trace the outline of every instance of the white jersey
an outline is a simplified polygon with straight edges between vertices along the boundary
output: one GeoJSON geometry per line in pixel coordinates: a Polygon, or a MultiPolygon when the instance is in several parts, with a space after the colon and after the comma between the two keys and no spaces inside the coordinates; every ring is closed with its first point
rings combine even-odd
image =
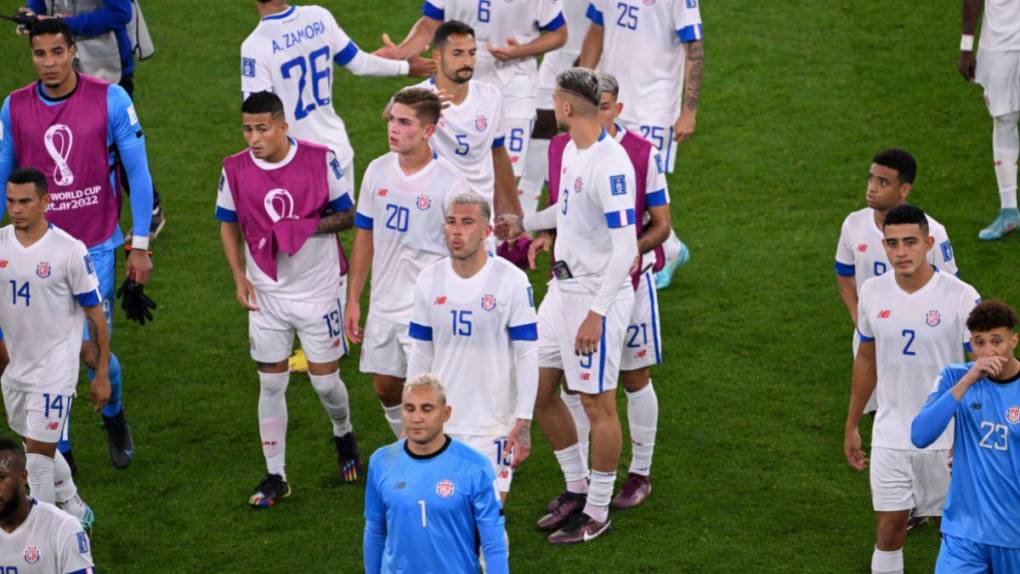
{"type": "Polygon", "coordinates": [[[95,573],[89,539],[76,518],[50,504],[30,499],[31,509],[25,521],[11,534],[0,527],[0,572],[7,574],[91,574],[95,573]]]}
{"type": "MultiPolygon", "coordinates": [[[[505,138],[500,131],[502,116],[501,92],[489,84],[470,79],[467,98],[459,105],[451,104],[442,111],[435,134],[429,141],[436,153],[459,169],[471,187],[493,204],[495,179],[493,170],[492,149],[503,146],[505,138]]],[[[415,86],[438,92],[433,78],[415,86]]]]}
{"type": "Polygon", "coordinates": [[[531,419],[533,405],[519,404],[514,372],[515,356],[511,345],[513,340],[537,340],[537,319],[533,304],[532,288],[525,273],[503,258],[490,256],[484,267],[472,277],[465,279],[454,273],[449,257],[425,268],[417,279],[410,333],[412,338],[433,341],[434,348],[433,373],[447,384],[447,401],[453,408],[451,419],[445,426],[446,432],[456,435],[503,436],[508,434],[517,418],[531,419]]]}
{"type": "MultiPolygon", "coordinates": [[[[894,271],[866,281],[861,289],[858,307],[858,328],[862,342],[874,341],[876,348],[877,385],[876,390],[878,406],[872,434],[872,446],[904,450],[916,450],[911,441],[911,423],[925,402],[935,380],[945,365],[964,362],[964,345],[970,340],[965,320],[980,299],[973,287],[946,273],[936,272],[926,285],[914,293],[907,293],[896,283],[894,271]]],[[[951,427],[927,449],[942,450],[952,448],[953,432],[951,427]]]]}
{"type": "MultiPolygon", "coordinates": [[[[850,213],[843,222],[835,256],[835,271],[839,276],[854,276],[858,293],[865,281],[873,277],[881,275],[890,269],[883,243],[884,237],[883,231],[876,225],[873,208],[866,208],[850,213]]],[[[938,270],[953,275],[958,275],[958,269],[946,228],[928,214],[929,233],[934,239],[934,244],[928,255],[928,262],[938,270]]]]}
{"type": "Polygon", "coordinates": [[[416,279],[424,267],[449,255],[444,236],[445,211],[451,198],[470,189],[460,172],[448,162],[437,157],[421,170],[408,177],[399,166],[398,154],[390,152],[374,160],[364,174],[357,205],[355,224],[358,228],[372,232],[373,254],[369,313],[395,323],[407,324],[410,319],[416,279]]]}
{"type": "Polygon", "coordinates": [[[979,46],[980,50],[999,51],[1013,51],[1020,50],[1020,0],[985,0],[983,17],[980,31],[979,46]]]}
{"type": "Polygon", "coordinates": [[[519,74],[534,77],[537,70],[536,57],[530,57],[501,62],[495,59],[487,49],[488,44],[498,47],[505,47],[507,38],[513,38],[521,45],[531,42],[543,32],[555,31],[566,24],[560,6],[560,0],[521,0],[510,2],[503,0],[425,0],[422,11],[425,16],[442,21],[458,20],[469,24],[474,30],[478,48],[474,77],[500,88],[507,85],[514,76],[519,74]]]}
{"type": "Polygon", "coordinates": [[[26,248],[17,239],[12,224],[0,229],[0,326],[9,350],[10,362],[2,377],[3,385],[29,392],[74,395],[78,380],[81,343],[84,326],[84,307],[98,306],[102,302],[94,264],[84,244],[57,227],[51,226],[40,239],[26,248]]]}
{"type": "MultiPolygon", "coordinates": [[[[340,246],[335,234],[314,234],[308,238],[293,256],[279,251],[276,257],[277,279],[273,279],[260,269],[253,258],[246,242],[244,247],[246,276],[257,292],[283,299],[307,301],[326,301],[335,299],[341,274],[340,259],[340,246]]],[[[352,190],[349,181],[335,164],[336,158],[333,153],[326,153],[329,207],[335,211],[345,211],[353,207],[352,190]]],[[[217,200],[217,213],[224,211],[236,214],[236,209],[225,171],[221,172],[217,200]]],[[[300,144],[291,139],[290,151],[280,163],[270,163],[251,156],[256,166],[267,172],[283,168],[293,160],[300,144]]]]}
{"type": "Polygon", "coordinates": [[[317,6],[293,6],[284,12],[263,18],[241,46],[242,68],[241,86],[244,96],[260,91],[275,92],[283,102],[291,136],[329,147],[336,153],[342,165],[346,166],[353,161],[354,154],[343,122],[332,106],[333,64],[344,66],[358,53],[358,47],[340,27],[327,9],[317,6]]]}
{"type": "MultiPolygon", "coordinates": [[[[634,224],[635,191],[635,173],[627,152],[604,130],[598,140],[588,148],[579,150],[573,141],[568,142],[563,153],[559,196],[557,201],[556,222],[557,237],[554,248],[555,259],[566,263],[574,279],[560,281],[561,287],[569,292],[571,285],[578,285],[593,294],[599,291],[613,252],[610,229],[634,224]]],[[[630,287],[629,274],[622,285],[630,287]]]]}
{"type": "Polygon", "coordinates": [[[650,3],[646,1],[591,0],[587,15],[592,22],[603,27],[603,47],[599,70],[617,77],[620,88],[619,100],[625,104],[620,119],[625,125],[642,125],[672,126],[679,114],[686,56],[683,44],[702,39],[702,28],[698,0],[660,0],[650,3]]]}
{"type": "Polygon", "coordinates": [[[562,9],[568,30],[568,36],[566,44],[561,48],[553,52],[570,54],[575,57],[579,56],[582,48],[582,44],[587,32],[589,24],[586,14],[589,0],[562,0],[562,9]]]}

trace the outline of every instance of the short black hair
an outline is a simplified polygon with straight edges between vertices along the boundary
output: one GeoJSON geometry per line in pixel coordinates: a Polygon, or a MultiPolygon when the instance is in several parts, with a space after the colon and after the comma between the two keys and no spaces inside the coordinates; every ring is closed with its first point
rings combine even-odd
{"type": "Polygon", "coordinates": [[[461,35],[467,35],[473,38],[475,37],[474,29],[469,25],[461,21],[455,20],[449,20],[442,23],[436,30],[433,39],[433,47],[441,50],[448,41],[450,36],[461,35]]]}
{"type": "Polygon", "coordinates": [[[67,23],[60,18],[47,18],[41,19],[31,26],[29,33],[29,38],[30,46],[35,37],[43,35],[63,35],[69,47],[75,44],[72,31],[67,23]]]}
{"type": "Polygon", "coordinates": [[[890,148],[877,153],[872,159],[872,163],[893,169],[897,171],[898,178],[901,183],[906,183],[913,184],[916,176],[917,169],[917,165],[913,156],[905,150],[896,148],[890,148]]]}
{"type": "Polygon", "coordinates": [[[600,101],[600,96],[599,81],[597,75],[590,69],[579,67],[574,67],[561,71],[556,78],[557,87],[562,90],[582,99],[590,103],[598,109],[600,101]]]}
{"type": "Polygon", "coordinates": [[[10,437],[0,435],[0,452],[13,452],[22,462],[24,465],[25,456],[20,442],[10,437]]]}
{"type": "Polygon", "coordinates": [[[40,197],[48,192],[46,177],[39,171],[30,167],[24,167],[13,170],[8,179],[8,183],[19,185],[24,184],[34,184],[37,193],[40,197]]]}
{"type": "Polygon", "coordinates": [[[1016,313],[1010,306],[1001,301],[993,299],[979,303],[970,313],[966,322],[966,326],[972,332],[987,332],[997,328],[1004,327],[1011,331],[1015,330],[1018,321],[1016,313]]]}
{"type": "Polygon", "coordinates": [[[267,91],[260,91],[252,94],[245,99],[241,107],[242,113],[249,114],[258,114],[269,113],[275,118],[284,116],[284,109],[282,100],[275,93],[267,91]]]}
{"type": "Polygon", "coordinates": [[[883,227],[894,225],[906,225],[915,224],[920,227],[927,233],[929,225],[928,220],[923,210],[915,206],[906,203],[896,206],[887,213],[883,222],[883,227]]]}

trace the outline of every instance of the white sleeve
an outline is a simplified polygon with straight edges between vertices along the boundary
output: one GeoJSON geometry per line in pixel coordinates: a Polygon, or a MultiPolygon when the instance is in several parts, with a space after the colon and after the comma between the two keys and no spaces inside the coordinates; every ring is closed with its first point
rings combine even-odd
{"type": "Polygon", "coordinates": [[[681,43],[687,43],[702,39],[702,25],[698,0],[674,0],[671,4],[672,14],[675,32],[678,36],[681,43]]]}
{"type": "Polygon", "coordinates": [[[867,295],[870,291],[867,284],[874,279],[870,279],[861,286],[858,302],[858,318],[857,329],[862,341],[869,341],[874,339],[874,333],[870,321],[871,319],[870,314],[866,308],[866,303],[869,298],[867,295]]]}
{"type": "Polygon", "coordinates": [[[970,331],[966,326],[966,322],[971,312],[981,301],[979,293],[972,286],[968,285],[964,293],[962,301],[960,303],[960,322],[964,325],[963,334],[963,345],[966,347],[968,352],[972,352],[970,344],[970,331]]]}
{"type": "Polygon", "coordinates": [[[522,221],[522,225],[526,231],[538,231],[552,229],[556,229],[556,222],[557,204],[553,204],[538,212],[534,213],[525,214],[522,221]]]}
{"type": "Polygon", "coordinates": [[[62,573],[85,572],[92,572],[94,564],[91,554],[90,541],[79,525],[75,528],[65,525],[61,525],[59,537],[59,544],[57,550],[57,560],[58,572],[62,573]]]}
{"type": "Polygon", "coordinates": [[[537,336],[537,320],[533,300],[533,290],[524,273],[517,275],[518,279],[514,281],[508,329],[514,356],[517,395],[515,406],[515,418],[531,420],[538,387],[537,336]]]}
{"type": "Polygon", "coordinates": [[[852,277],[856,275],[855,260],[855,252],[848,238],[849,234],[849,217],[843,223],[837,245],[835,257],[835,271],[837,275],[847,277],[852,277]]]}
{"type": "Polygon", "coordinates": [[[561,6],[560,0],[539,0],[536,23],[541,31],[554,31],[566,25],[561,6]]]}
{"type": "Polygon", "coordinates": [[[408,365],[407,379],[421,373],[428,373],[432,371],[434,356],[433,330],[424,285],[432,285],[431,277],[423,277],[429,273],[423,272],[419,277],[415,287],[414,300],[409,328],[409,333],[412,344],[412,350],[408,365]]]}
{"type": "Polygon", "coordinates": [[[635,225],[634,200],[635,188],[635,174],[629,159],[624,156],[607,158],[595,183],[596,190],[595,197],[602,209],[608,227],[612,245],[612,254],[598,293],[590,309],[603,317],[615,300],[621,285],[628,276],[631,265],[638,254],[636,235],[632,226],[635,225]]]}
{"type": "Polygon", "coordinates": [[[935,243],[930,252],[928,258],[929,262],[941,271],[955,276],[959,273],[952,246],[946,230],[943,226],[933,234],[935,243]]]}
{"type": "Polygon", "coordinates": [[[359,192],[355,217],[355,227],[369,231],[373,231],[373,219],[374,215],[373,202],[374,197],[372,176],[373,172],[372,168],[374,164],[370,164],[363,177],[359,192]]]}
{"type": "Polygon", "coordinates": [[[270,67],[269,56],[260,53],[254,46],[252,42],[246,41],[241,46],[242,71],[241,81],[242,97],[246,99],[249,95],[261,91],[273,91],[272,78],[270,67]]]}
{"type": "Polygon", "coordinates": [[[356,75],[360,76],[381,77],[406,76],[410,73],[409,63],[404,60],[392,60],[361,51],[351,41],[350,46],[354,47],[354,51],[350,55],[350,59],[342,65],[356,75]]]}
{"type": "Polygon", "coordinates": [[[89,307],[99,304],[102,300],[99,289],[99,283],[92,257],[81,242],[77,242],[68,258],[68,277],[69,285],[79,304],[83,307],[89,307]]]}
{"type": "Polygon", "coordinates": [[[646,207],[652,207],[662,205],[666,205],[670,203],[670,199],[663,161],[661,155],[655,147],[651,145],[649,154],[650,154],[646,179],[646,190],[645,203],[646,207]]]}
{"type": "Polygon", "coordinates": [[[329,207],[336,212],[346,211],[354,207],[353,199],[351,194],[352,190],[349,177],[344,172],[339,161],[331,150],[326,156],[327,170],[329,207]]]}

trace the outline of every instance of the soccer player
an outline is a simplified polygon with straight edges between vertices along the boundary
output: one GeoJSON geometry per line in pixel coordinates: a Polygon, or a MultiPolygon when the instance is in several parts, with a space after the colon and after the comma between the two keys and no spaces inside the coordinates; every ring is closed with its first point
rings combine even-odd
{"type": "Polygon", "coordinates": [[[474,78],[498,88],[502,100],[502,120],[498,130],[505,138],[515,176],[521,177],[535,112],[534,88],[537,74],[537,57],[563,46],[567,40],[567,31],[558,0],[520,0],[516,2],[485,0],[424,0],[422,15],[399,45],[393,45],[385,34],[383,38],[386,45],[375,53],[395,58],[404,58],[423,51],[443,21],[456,20],[467,23],[474,29],[478,43],[485,48],[478,52],[474,78]]]}
{"type": "MultiPolygon", "coordinates": [[[[887,149],[876,154],[872,159],[867,178],[866,207],[849,214],[843,222],[835,256],[835,273],[839,294],[854,324],[853,353],[856,357],[860,339],[857,329],[858,294],[864,282],[887,271],[891,265],[884,249],[883,223],[888,211],[906,202],[912,189],[917,170],[916,162],[910,153],[901,149],[887,149]]],[[[927,215],[929,234],[933,239],[935,247],[928,252],[927,259],[930,264],[941,271],[957,276],[958,271],[952,247],[945,228],[931,216],[927,215]]],[[[875,394],[869,398],[864,413],[876,411],[875,394]]]]}
{"type": "MultiPolygon", "coordinates": [[[[4,102],[0,114],[5,139],[0,144],[0,181],[4,181],[17,166],[32,166],[46,174],[51,203],[47,219],[87,246],[98,276],[108,331],[112,332],[113,299],[116,279],[115,260],[117,250],[125,241],[118,223],[121,202],[116,179],[118,161],[125,169],[131,190],[132,237],[125,267],[129,285],[122,303],[143,294],[140,287],[148,281],[153,265],[148,251],[152,206],[152,188],[143,133],[132,102],[123,88],[73,72],[72,64],[77,54],[68,25],[60,19],[45,19],[33,26],[29,38],[38,81],[13,92],[4,102]]],[[[122,404],[122,371],[116,355],[111,355],[109,369],[112,394],[102,412],[111,460],[116,468],[126,468],[134,458],[134,444],[122,404]]],[[[86,329],[81,352],[91,378],[95,369],[98,352],[86,329]]],[[[70,454],[70,443],[62,441],[61,451],[70,454]]]]}
{"type": "Polygon", "coordinates": [[[963,0],[962,31],[958,69],[966,80],[980,84],[984,90],[984,101],[993,120],[993,152],[994,166],[1000,198],[1000,213],[994,221],[979,232],[979,240],[997,240],[1016,229],[1020,221],[1020,213],[1017,206],[1017,164],[1020,153],[1020,133],[1017,128],[1020,117],[1020,3],[1015,0],[963,0]],[[974,35],[977,29],[977,20],[983,10],[979,53],[974,58],[974,35]]]}
{"type": "Polygon", "coordinates": [[[242,105],[243,130],[249,148],[224,160],[216,206],[223,246],[235,282],[237,302],[249,312],[250,353],[258,367],[260,387],[258,411],[260,435],[268,472],[248,502],[255,507],[269,507],[292,492],[285,474],[285,450],[288,415],[285,394],[289,381],[288,360],[297,333],[309,359],[309,377],[332,424],[334,442],[344,481],[355,482],[361,462],[350,420],[348,394],[338,370],[338,361],[347,350],[341,327],[343,312],[338,282],[342,257],[336,233],[353,226],[353,204],[350,185],[335,154],[325,147],[289,138],[282,100],[272,92],[258,92],[248,97],[242,105]]]}
{"type": "Polygon", "coordinates": [[[459,169],[472,188],[487,199],[494,208],[496,217],[504,212],[520,214],[520,210],[511,161],[505,145],[505,138],[500,131],[502,105],[500,93],[495,87],[473,79],[477,50],[473,28],[462,22],[451,20],[440,25],[435,32],[433,54],[437,67],[436,75],[417,86],[439,92],[449,98],[438,123],[436,132],[430,141],[432,148],[442,157],[459,169]]]}
{"type": "Polygon", "coordinates": [[[491,208],[484,197],[473,191],[453,197],[446,212],[444,231],[450,256],[425,268],[417,278],[409,333],[414,343],[407,374],[433,373],[447,384],[448,403],[455,409],[446,429],[450,435],[478,451],[490,462],[497,477],[496,488],[504,502],[509,489],[514,469],[528,457],[531,445],[530,429],[538,382],[538,366],[536,354],[537,325],[528,276],[505,258],[489,256],[484,245],[491,232],[491,208]]]}
{"type": "Polygon", "coordinates": [[[903,573],[903,544],[907,531],[908,512],[913,508],[917,516],[941,516],[949,479],[949,458],[953,433],[947,433],[924,449],[918,449],[910,440],[910,424],[922,406],[933,381],[944,364],[962,362],[967,338],[966,318],[980,299],[974,288],[950,274],[932,269],[926,254],[935,246],[924,211],[905,203],[890,210],[883,221],[884,247],[894,271],[865,281],[860,293],[857,325],[861,342],[854,362],[852,391],[844,435],[844,452],[850,466],[859,471],[869,466],[857,427],[871,392],[877,392],[878,408],[873,427],[870,478],[873,506],[877,516],[876,544],[872,555],[872,573],[903,573]]]}
{"type": "MultiPolygon", "coordinates": [[[[672,173],[675,168],[677,144],[686,141],[694,132],[703,74],[704,56],[701,18],[697,0],[654,2],[591,0],[586,14],[591,22],[582,46],[579,65],[614,75],[619,81],[622,101],[631,103],[622,112],[620,119],[622,125],[656,144],[663,156],[667,172],[672,173]],[[635,55],[647,57],[639,64],[635,64],[635,55]]],[[[676,270],[687,262],[690,256],[687,247],[672,232],[663,246],[666,259],[665,267],[656,276],[657,289],[668,288],[676,270]]]]}
{"type": "MultiPolygon", "coordinates": [[[[557,204],[523,218],[524,231],[556,230],[553,270],[555,277],[539,309],[539,389],[534,415],[548,437],[565,476],[567,490],[538,522],[539,529],[555,531],[548,538],[554,544],[586,542],[604,533],[610,526],[608,511],[613,491],[622,438],[614,399],[625,336],[634,305],[634,293],[628,273],[638,254],[635,224],[635,171],[624,148],[602,128],[598,118],[599,82],[592,70],[572,67],[558,75],[555,95],[557,124],[569,131],[571,141],[564,150],[557,204]],[[579,394],[591,427],[592,470],[589,482],[575,427],[557,390],[561,378],[568,390],[579,394]]],[[[551,242],[549,235],[539,235],[528,249],[532,263],[538,249],[547,249],[551,242]]],[[[519,235],[522,223],[504,215],[507,236],[519,235]]]]}
{"type": "Polygon", "coordinates": [[[0,542],[0,572],[15,574],[93,574],[94,568],[88,535],[73,517],[50,504],[28,497],[25,491],[26,479],[26,458],[16,441],[0,436],[0,542]]]}
{"type": "Polygon", "coordinates": [[[7,418],[10,428],[25,439],[28,479],[33,496],[40,501],[58,504],[90,528],[94,519],[92,511],[80,498],[65,459],[57,450],[57,441],[66,434],[70,408],[76,393],[82,332],[87,321],[91,337],[98,347],[95,374],[90,386],[90,397],[99,409],[110,397],[108,366],[110,361],[109,340],[94,263],[83,244],[46,220],[45,212],[52,205],[45,176],[39,171],[30,168],[14,170],[6,186],[6,203],[12,223],[0,229],[0,328],[10,349],[10,362],[0,379],[7,418]]]}
{"type": "Polygon", "coordinates": [[[441,110],[439,95],[423,88],[409,87],[396,93],[386,111],[390,152],[374,160],[365,172],[360,191],[355,219],[357,230],[352,251],[350,278],[344,324],[347,336],[353,343],[361,343],[360,371],[372,374],[375,393],[382,404],[386,420],[397,437],[402,433],[401,396],[411,344],[409,330],[414,297],[414,286],[421,269],[449,255],[443,236],[444,213],[450,198],[470,189],[460,172],[449,163],[435,155],[428,143],[435,133],[441,110]],[[360,300],[370,267],[372,273],[369,311],[364,331],[360,328],[361,314],[360,300]]]}
{"type": "Polygon", "coordinates": [[[1017,317],[1013,309],[1004,303],[993,300],[978,304],[966,319],[975,362],[948,365],[940,373],[934,390],[912,424],[911,440],[916,448],[924,448],[939,439],[951,422],[955,422],[953,472],[941,526],[942,543],[935,571],[939,573],[976,572],[1020,572],[1020,364],[1015,355],[1018,339],[1016,331],[1017,317]]]}
{"type": "Polygon", "coordinates": [[[432,375],[422,374],[409,379],[403,391],[402,416],[407,437],[377,450],[370,459],[365,500],[365,520],[363,556],[366,573],[399,572],[479,572],[479,546],[489,574],[509,573],[507,544],[500,502],[493,489],[494,473],[483,456],[468,446],[444,433],[444,424],[450,420],[452,408],[447,403],[445,384],[432,375]]]}
{"type": "Polygon", "coordinates": [[[549,142],[558,132],[552,97],[556,84],[556,76],[562,71],[575,65],[578,60],[588,21],[585,15],[589,0],[562,0],[562,8],[568,33],[566,45],[545,54],[539,67],[535,92],[536,111],[534,124],[525,160],[522,176],[518,185],[522,209],[527,213],[534,213],[538,209],[543,186],[546,181],[548,168],[548,159],[547,155],[549,142]]]}

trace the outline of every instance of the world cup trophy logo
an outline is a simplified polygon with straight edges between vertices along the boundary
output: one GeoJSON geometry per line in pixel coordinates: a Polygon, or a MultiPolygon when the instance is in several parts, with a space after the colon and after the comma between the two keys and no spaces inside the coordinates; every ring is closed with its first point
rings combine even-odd
{"type": "Polygon", "coordinates": [[[264,207],[271,220],[275,223],[283,219],[300,219],[294,214],[295,208],[294,198],[286,189],[276,188],[269,191],[264,199],[264,207]]]}
{"type": "Polygon", "coordinates": [[[44,145],[47,152],[55,164],[53,179],[56,185],[64,187],[72,185],[74,181],[74,175],[67,162],[73,145],[73,134],[69,127],[63,124],[54,124],[47,129],[44,135],[44,145]]]}

